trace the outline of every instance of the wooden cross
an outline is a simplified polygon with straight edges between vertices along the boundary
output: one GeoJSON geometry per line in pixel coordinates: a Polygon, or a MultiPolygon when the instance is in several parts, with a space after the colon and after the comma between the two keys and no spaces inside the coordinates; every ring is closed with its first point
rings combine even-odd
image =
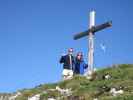
{"type": "Polygon", "coordinates": [[[95,11],[91,11],[90,14],[90,20],[89,29],[87,31],[81,32],[75,35],[74,36],[74,40],[76,40],[86,36],[89,36],[89,45],[88,60],[88,73],[89,75],[93,73],[94,69],[94,38],[95,32],[97,32],[104,29],[112,26],[112,21],[107,22],[103,24],[95,26],[95,11]]]}

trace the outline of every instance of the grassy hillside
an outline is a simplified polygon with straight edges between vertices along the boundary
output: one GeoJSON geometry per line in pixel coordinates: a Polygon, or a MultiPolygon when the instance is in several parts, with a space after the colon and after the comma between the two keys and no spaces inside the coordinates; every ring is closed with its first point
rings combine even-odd
{"type": "Polygon", "coordinates": [[[109,68],[107,68],[96,71],[95,76],[96,76],[95,79],[91,80],[86,79],[86,77],[80,76],[75,76],[73,79],[59,82],[60,83],[50,84],[40,85],[32,89],[28,89],[20,90],[19,92],[23,93],[15,99],[18,100],[27,100],[28,97],[31,97],[37,94],[40,94],[40,100],[47,100],[48,97],[56,98],[56,100],[94,100],[94,98],[97,98],[99,100],[133,100],[133,65],[125,64],[122,65],[116,65],[109,68]],[[124,93],[116,96],[112,96],[112,95],[110,92],[110,88],[114,88],[112,87],[119,88],[121,87],[123,89],[124,93]],[[71,93],[69,95],[67,94],[62,94],[54,88],[56,88],[56,86],[58,86],[63,89],[71,89],[71,93]],[[104,77],[107,73],[108,74],[112,77],[109,79],[104,79],[104,77]]]}

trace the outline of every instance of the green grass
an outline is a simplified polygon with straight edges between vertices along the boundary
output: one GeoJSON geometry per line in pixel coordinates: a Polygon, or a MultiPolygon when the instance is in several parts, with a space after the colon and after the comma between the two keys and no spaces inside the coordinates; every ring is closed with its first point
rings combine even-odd
{"type": "Polygon", "coordinates": [[[32,89],[27,89],[21,90],[21,91],[23,95],[18,97],[16,100],[26,100],[27,97],[32,96],[36,94],[41,94],[41,96],[40,100],[47,100],[48,97],[52,97],[56,98],[58,97],[62,97],[62,99],[60,100],[70,100],[67,98],[80,98],[77,100],[93,100],[93,98],[99,98],[99,100],[133,100],[133,65],[131,64],[124,64],[120,65],[116,65],[109,68],[101,69],[96,72],[96,79],[92,81],[87,80],[85,77],[81,76],[75,76],[73,79],[59,82],[59,83],[52,84],[48,84],[40,85],[32,89]],[[101,87],[105,85],[110,88],[112,87],[116,87],[116,88],[121,86],[124,87],[124,93],[125,94],[114,97],[107,91],[101,88],[101,87]],[[58,91],[48,91],[48,88],[49,89],[55,89],[57,85],[62,88],[71,88],[73,92],[72,96],[68,97],[63,97],[58,91]],[[107,80],[102,79],[103,75],[107,74],[107,73],[111,75],[111,79],[107,80]],[[49,92],[45,93],[42,92],[47,90],[47,91],[49,92]]]}

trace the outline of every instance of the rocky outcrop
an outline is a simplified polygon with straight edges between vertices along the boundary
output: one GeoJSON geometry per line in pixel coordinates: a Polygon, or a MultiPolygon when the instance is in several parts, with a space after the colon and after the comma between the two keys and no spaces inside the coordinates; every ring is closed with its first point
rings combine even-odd
{"type": "Polygon", "coordinates": [[[9,100],[9,97],[12,95],[10,94],[0,94],[0,100],[9,100]]]}
{"type": "Polygon", "coordinates": [[[6,94],[0,94],[0,100],[14,100],[19,96],[22,94],[19,92],[15,92],[17,93],[9,94],[4,93],[6,94]]]}

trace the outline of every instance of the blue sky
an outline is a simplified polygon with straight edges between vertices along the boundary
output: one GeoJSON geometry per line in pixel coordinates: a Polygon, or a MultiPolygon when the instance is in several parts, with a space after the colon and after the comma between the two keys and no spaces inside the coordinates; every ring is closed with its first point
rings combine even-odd
{"type": "Polygon", "coordinates": [[[79,51],[83,51],[85,60],[87,61],[88,43],[87,37],[81,39],[77,41],[73,40],[73,35],[79,32],[83,31],[87,29],[89,25],[89,13],[92,9],[96,11],[96,24],[100,24],[105,22],[109,20],[113,20],[113,27],[96,33],[95,38],[95,64],[96,68],[100,68],[114,64],[127,63],[133,63],[133,47],[132,45],[133,41],[132,36],[133,38],[133,10],[133,0],[0,0],[0,92],[10,92],[15,91],[19,89],[25,88],[29,88],[33,87],[42,83],[50,83],[58,81],[61,79],[61,75],[62,67],[59,63],[59,59],[62,54],[66,53],[67,48],[72,47],[75,49],[75,53],[79,51]],[[103,52],[100,47],[100,44],[104,44],[106,47],[106,52],[103,52]]]}

